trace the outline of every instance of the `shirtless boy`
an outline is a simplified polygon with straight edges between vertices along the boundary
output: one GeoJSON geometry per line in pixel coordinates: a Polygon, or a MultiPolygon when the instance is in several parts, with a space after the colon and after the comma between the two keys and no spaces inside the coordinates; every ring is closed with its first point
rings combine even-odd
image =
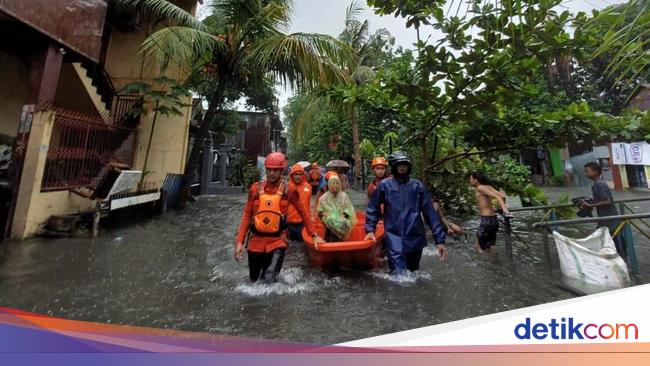
{"type": "Polygon", "coordinates": [[[476,189],[476,198],[481,219],[477,234],[477,238],[475,245],[477,252],[482,253],[487,251],[492,259],[496,259],[496,236],[499,227],[497,217],[492,204],[492,199],[496,199],[504,215],[511,215],[505,203],[505,195],[489,185],[487,177],[483,173],[477,172],[473,172],[469,178],[469,184],[476,189]]]}

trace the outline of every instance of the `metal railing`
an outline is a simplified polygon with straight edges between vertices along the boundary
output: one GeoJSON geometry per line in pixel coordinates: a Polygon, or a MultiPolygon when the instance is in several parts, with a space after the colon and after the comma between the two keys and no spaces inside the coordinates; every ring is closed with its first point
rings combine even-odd
{"type": "MultiPolygon", "coordinates": [[[[633,273],[638,273],[638,265],[631,230],[627,234],[625,231],[634,220],[643,221],[641,219],[650,218],[650,213],[642,213],[640,214],[625,214],[613,216],[609,216],[586,218],[541,222],[533,224],[533,229],[545,228],[550,232],[552,227],[561,226],[568,226],[589,223],[620,222],[612,236],[617,236],[622,230],[622,236],[623,240],[633,273]]],[[[548,233],[542,232],[543,243],[547,264],[551,271],[550,252],[550,248],[548,240],[548,233]]],[[[641,231],[644,236],[649,237],[645,232],[641,231]]]]}
{"type": "Polygon", "coordinates": [[[111,113],[111,117],[116,125],[126,127],[135,127],[138,123],[140,119],[140,114],[138,109],[143,107],[143,97],[139,95],[117,95],[115,98],[115,102],[113,105],[113,109],[111,113]]]}
{"type": "Polygon", "coordinates": [[[106,164],[114,161],[131,167],[135,148],[135,129],[126,128],[107,124],[102,121],[83,114],[55,108],[55,117],[41,187],[42,191],[58,190],[85,187],[93,187],[94,181],[106,164]]]}
{"type": "MultiPolygon", "coordinates": [[[[575,207],[574,203],[526,207],[510,209],[510,212],[539,211],[546,211],[541,221],[532,225],[533,229],[547,228],[550,231],[556,230],[562,226],[571,226],[586,235],[589,234],[576,225],[589,223],[620,222],[612,234],[612,237],[620,236],[626,249],[629,262],[632,269],[633,273],[638,273],[638,263],[633,239],[632,227],[636,228],[639,232],[650,240],[650,224],[642,220],[650,217],[650,213],[637,213],[626,204],[634,202],[650,201],[650,197],[643,198],[635,198],[614,200],[613,204],[618,204],[620,215],[612,216],[594,217],[570,219],[564,216],[558,209],[562,208],[575,207]],[[645,230],[640,227],[642,223],[647,229],[645,230]],[[558,219],[563,217],[563,221],[558,219]]],[[[509,260],[513,260],[512,237],[513,233],[512,228],[512,223],[513,217],[503,216],[504,221],[506,252],[509,260]]],[[[546,261],[550,272],[551,268],[550,249],[548,239],[548,233],[542,231],[542,239],[546,261]]]]}

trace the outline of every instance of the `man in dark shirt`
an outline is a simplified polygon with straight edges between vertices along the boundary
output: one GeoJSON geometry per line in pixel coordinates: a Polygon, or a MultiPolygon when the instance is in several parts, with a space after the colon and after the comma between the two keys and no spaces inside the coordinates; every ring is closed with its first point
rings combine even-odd
{"type": "MultiPolygon", "coordinates": [[[[611,216],[619,215],[614,204],[614,200],[610,189],[606,182],[600,179],[602,170],[599,164],[595,162],[588,162],[584,167],[585,175],[594,182],[594,183],[591,189],[593,197],[593,202],[589,203],[583,200],[582,205],[583,208],[596,208],[598,217],[611,216]]],[[[616,245],[617,251],[622,257],[626,257],[626,250],[621,240],[620,235],[616,235],[613,239],[616,245]]],[[[609,221],[605,222],[597,222],[598,227],[604,226],[608,227],[609,231],[613,235],[620,222],[618,221],[609,221]]]]}

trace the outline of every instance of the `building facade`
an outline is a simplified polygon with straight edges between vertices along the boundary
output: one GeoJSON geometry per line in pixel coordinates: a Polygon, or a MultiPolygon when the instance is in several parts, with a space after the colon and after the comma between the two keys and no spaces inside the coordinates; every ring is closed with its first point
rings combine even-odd
{"type": "MultiPolygon", "coordinates": [[[[61,1],[39,0],[0,0],[0,81],[0,146],[11,147],[10,167],[0,174],[0,186],[5,188],[3,195],[8,198],[0,216],[4,237],[21,239],[34,235],[50,216],[89,210],[95,206],[95,201],[77,193],[96,189],[99,176],[110,166],[147,172],[143,188],[159,188],[168,173],[181,173],[184,169],[191,106],[186,107],[182,116],[157,116],[156,127],[152,134],[153,113],[134,116],[131,112],[139,105],[151,110],[141,95],[125,95],[121,91],[132,82],[146,82],[154,85],[162,73],[154,61],[143,58],[139,51],[141,43],[165,22],[136,13],[120,11],[110,0],[77,0],[61,1]],[[152,140],[146,167],[144,163],[150,135],[152,140]]],[[[195,12],[196,0],[178,0],[173,2],[187,11],[195,12]]],[[[170,67],[164,76],[181,81],[185,76],[181,70],[170,67]]]]}

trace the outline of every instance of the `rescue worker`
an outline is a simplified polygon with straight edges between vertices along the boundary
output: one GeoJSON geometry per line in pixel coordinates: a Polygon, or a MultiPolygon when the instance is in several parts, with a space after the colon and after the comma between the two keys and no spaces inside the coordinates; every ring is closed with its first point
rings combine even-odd
{"type": "Polygon", "coordinates": [[[321,170],[315,161],[311,166],[309,173],[308,183],[312,186],[312,196],[317,195],[319,191],[323,184],[322,180],[323,178],[323,174],[321,170]]]}
{"type": "Polygon", "coordinates": [[[319,202],[321,197],[328,191],[328,183],[330,179],[330,178],[335,176],[340,178],[339,174],[335,171],[329,171],[324,175],[324,179],[325,183],[324,186],[319,192],[317,196],[316,203],[317,206],[319,202]]]}
{"type": "MultiPolygon", "coordinates": [[[[299,196],[300,204],[305,212],[310,213],[310,201],[312,193],[311,185],[307,182],[304,169],[300,164],[294,164],[289,174],[289,191],[296,191],[299,196]]],[[[301,216],[293,205],[289,205],[287,218],[288,226],[288,233],[289,239],[298,242],[302,242],[302,230],[304,226],[303,221],[301,216]]]]}
{"type": "Polygon", "coordinates": [[[371,164],[371,168],[375,176],[375,179],[369,183],[367,191],[369,201],[373,193],[381,181],[389,176],[387,169],[388,163],[384,157],[380,156],[373,159],[371,164]]]}
{"type": "Polygon", "coordinates": [[[369,203],[366,211],[365,240],[376,240],[374,233],[377,224],[382,215],[380,207],[384,205],[383,219],[385,232],[384,238],[388,252],[388,260],[391,274],[402,274],[408,271],[418,271],[423,249],[427,244],[427,240],[422,218],[431,230],[436,244],[439,257],[441,261],[446,259],[447,254],[445,246],[446,233],[438,215],[435,211],[428,193],[423,183],[410,177],[412,167],[412,163],[404,153],[396,152],[389,156],[389,162],[393,176],[380,182],[369,203]]]}
{"type": "Polygon", "coordinates": [[[289,205],[293,205],[302,219],[309,234],[313,236],[315,242],[322,242],[313,229],[308,212],[303,209],[298,192],[290,189],[282,179],[282,174],[287,164],[283,153],[275,152],[268,155],[265,160],[266,180],[251,185],[249,194],[235,242],[234,258],[239,262],[242,258],[245,244],[248,243],[248,255],[249,273],[251,281],[277,282],[282,265],[287,245],[286,240],[286,217],[289,205]]]}

